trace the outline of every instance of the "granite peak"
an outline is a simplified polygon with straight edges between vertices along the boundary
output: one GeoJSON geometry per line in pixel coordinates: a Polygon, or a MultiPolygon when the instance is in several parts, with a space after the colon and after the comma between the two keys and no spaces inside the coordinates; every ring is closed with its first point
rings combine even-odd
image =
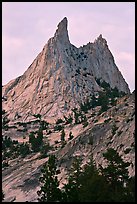
{"type": "Polygon", "coordinates": [[[78,106],[85,101],[95,93],[103,90],[99,85],[96,80],[99,79],[108,83],[111,88],[117,88],[118,90],[129,94],[130,92],[128,85],[122,75],[115,63],[112,55],[108,47],[105,39],[100,35],[93,43],[89,43],[82,47],[78,48],[70,43],[67,28],[67,18],[65,17],[59,24],[54,36],[49,40],[42,50],[23,75],[11,81],[2,88],[3,96],[8,101],[3,101],[3,108],[9,113],[10,117],[14,120],[17,113],[22,116],[25,120],[30,118],[33,113],[41,113],[44,117],[53,118],[59,117],[70,113],[71,109],[78,106]]]}

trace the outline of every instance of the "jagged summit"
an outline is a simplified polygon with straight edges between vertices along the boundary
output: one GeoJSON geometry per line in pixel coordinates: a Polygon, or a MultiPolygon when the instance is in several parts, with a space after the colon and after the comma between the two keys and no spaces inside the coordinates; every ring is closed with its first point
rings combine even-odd
{"type": "Polygon", "coordinates": [[[59,40],[63,43],[69,43],[69,39],[67,27],[68,21],[66,17],[58,24],[57,29],[55,33],[54,38],[55,38],[59,40]]]}
{"type": "Polygon", "coordinates": [[[89,43],[83,47],[77,48],[70,43],[67,28],[67,18],[65,17],[59,24],[54,36],[50,39],[36,58],[23,75],[10,82],[2,88],[3,98],[3,107],[8,113],[11,119],[15,121],[16,115],[21,115],[25,120],[30,118],[34,114],[40,113],[45,117],[52,117],[50,118],[60,117],[63,115],[69,114],[72,109],[85,101],[95,93],[103,91],[98,82],[99,79],[108,83],[112,89],[116,87],[119,90],[128,94],[130,91],[126,82],[121,73],[118,69],[114,61],[112,54],[108,48],[106,40],[100,35],[93,43],[89,43]]]}
{"type": "Polygon", "coordinates": [[[57,27],[58,27],[58,31],[62,32],[60,31],[65,30],[66,32],[67,28],[68,21],[66,17],[64,17],[62,21],[59,23],[57,27]]]}
{"type": "Polygon", "coordinates": [[[102,35],[101,33],[97,39],[95,39],[94,43],[101,43],[105,45],[107,45],[107,43],[106,39],[102,37],[102,35]]]}

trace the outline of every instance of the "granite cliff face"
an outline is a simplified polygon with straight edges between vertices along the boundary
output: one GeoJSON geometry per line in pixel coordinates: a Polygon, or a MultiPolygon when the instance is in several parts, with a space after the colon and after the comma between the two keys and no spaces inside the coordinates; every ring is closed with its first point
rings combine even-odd
{"type": "Polygon", "coordinates": [[[23,120],[29,120],[33,114],[42,114],[46,118],[53,119],[69,113],[73,107],[76,107],[94,93],[101,91],[103,90],[95,80],[100,79],[109,83],[112,88],[117,87],[120,92],[130,93],[128,86],[116,65],[113,57],[108,47],[106,40],[101,35],[93,42],[78,48],[71,44],[69,40],[67,28],[67,18],[65,17],[59,24],[54,36],[55,37],[50,38],[40,53],[25,72],[23,75],[11,81],[2,88],[3,100],[3,109],[7,111],[11,120],[15,120],[19,114],[23,120]]]}

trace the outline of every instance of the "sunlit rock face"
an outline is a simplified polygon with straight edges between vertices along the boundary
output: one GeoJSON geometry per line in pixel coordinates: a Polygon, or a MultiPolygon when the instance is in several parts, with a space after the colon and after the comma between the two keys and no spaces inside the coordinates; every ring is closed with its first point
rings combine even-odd
{"type": "Polygon", "coordinates": [[[93,42],[78,48],[70,43],[68,33],[67,26],[68,22],[66,16],[59,24],[54,36],[55,37],[50,38],[47,43],[23,75],[11,81],[2,88],[3,102],[3,109],[7,111],[11,120],[15,120],[17,115],[21,116],[23,120],[29,120],[33,114],[42,114],[46,118],[53,118],[60,117],[69,113],[73,107],[76,107],[94,93],[102,90],[96,80],[98,78],[109,83],[112,88],[117,87],[119,91],[122,91],[126,93],[130,93],[128,86],[121,73],[118,69],[114,61],[114,59],[108,47],[106,40],[101,35],[93,42]]]}

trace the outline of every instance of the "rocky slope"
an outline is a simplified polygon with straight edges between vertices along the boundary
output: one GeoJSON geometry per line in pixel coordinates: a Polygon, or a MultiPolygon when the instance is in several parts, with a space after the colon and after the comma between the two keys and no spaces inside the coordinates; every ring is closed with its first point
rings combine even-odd
{"type": "MultiPolygon", "coordinates": [[[[61,131],[54,131],[47,136],[53,149],[48,154],[55,154],[58,159],[58,165],[62,173],[59,176],[61,182],[64,182],[65,176],[68,169],[70,169],[73,159],[76,155],[83,159],[83,164],[87,162],[89,158],[91,153],[93,153],[93,157],[98,167],[98,164],[105,165],[102,154],[109,148],[113,148],[117,150],[124,160],[130,162],[131,164],[129,167],[129,175],[131,176],[135,175],[135,107],[134,109],[135,97],[133,93],[129,96],[125,96],[117,101],[117,105],[98,115],[97,107],[88,112],[86,115],[88,119],[88,125],[84,128],[82,124],[72,124],[64,125],[64,129],[66,134],[66,144],[63,149],[61,146],[60,139],[61,131]],[[74,138],[68,141],[68,136],[71,130],[74,138]],[[56,141],[60,141],[57,144],[56,141]]],[[[9,161],[9,167],[3,169],[2,174],[2,188],[5,194],[5,201],[10,202],[14,200],[16,202],[22,202],[26,201],[33,202],[37,202],[37,191],[40,187],[39,184],[40,170],[42,166],[48,159],[48,157],[42,159],[39,157],[41,153],[32,153],[24,158],[19,157],[9,161]]],[[[45,138],[47,135],[45,131],[44,136],[45,138]]],[[[28,135],[25,139],[28,140],[28,135]]],[[[51,131],[53,128],[51,125],[51,131]]],[[[19,138],[22,138],[21,134],[19,138]]],[[[8,135],[8,131],[6,134],[8,135]]]]}
{"type": "Polygon", "coordinates": [[[41,52],[32,63],[23,75],[11,81],[2,88],[3,102],[2,106],[9,114],[10,119],[14,121],[19,114],[22,118],[22,120],[29,120],[33,114],[42,114],[44,117],[52,120],[56,117],[68,114],[72,108],[78,106],[82,102],[83,102],[94,93],[102,90],[97,81],[97,79],[108,82],[112,88],[117,87],[120,92],[130,93],[128,86],[116,65],[113,57],[108,47],[106,40],[101,35],[93,42],[78,48],[71,44],[69,40],[67,28],[67,18],[65,17],[59,24],[54,36],[46,44],[41,52]]]}

